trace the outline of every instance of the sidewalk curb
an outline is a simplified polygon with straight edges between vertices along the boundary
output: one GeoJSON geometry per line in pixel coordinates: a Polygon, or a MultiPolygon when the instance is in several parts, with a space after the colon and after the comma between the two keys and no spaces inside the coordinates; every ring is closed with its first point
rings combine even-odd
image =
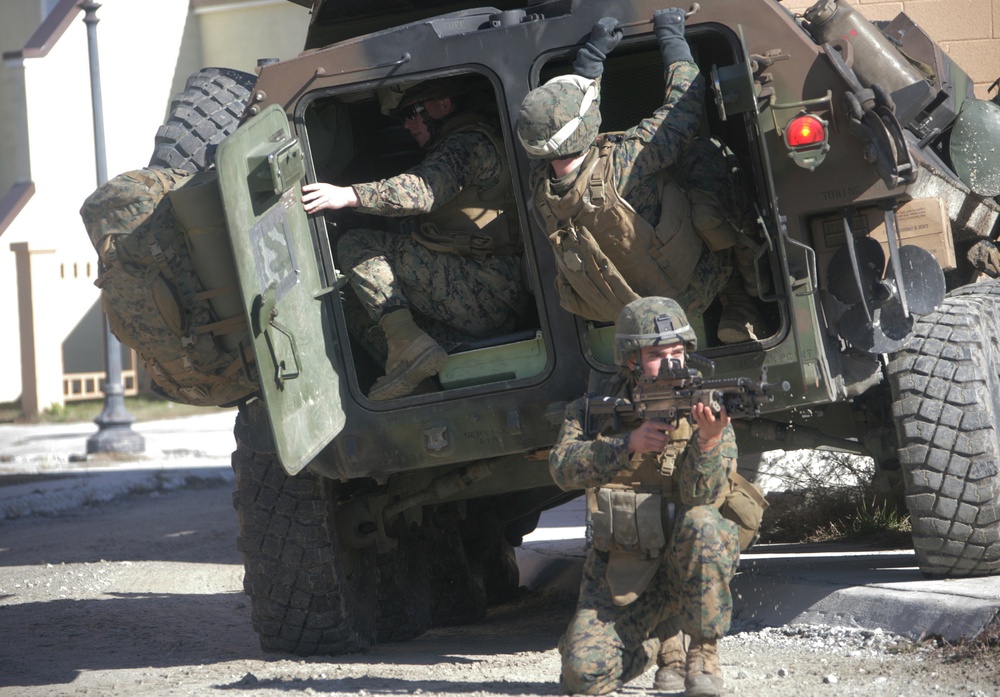
{"type": "Polygon", "coordinates": [[[91,469],[84,471],[45,474],[45,479],[9,486],[0,486],[0,520],[21,518],[36,515],[53,515],[76,508],[106,502],[129,495],[152,494],[196,486],[221,485],[235,481],[229,461],[212,458],[167,468],[159,467],[120,469],[91,469]]]}

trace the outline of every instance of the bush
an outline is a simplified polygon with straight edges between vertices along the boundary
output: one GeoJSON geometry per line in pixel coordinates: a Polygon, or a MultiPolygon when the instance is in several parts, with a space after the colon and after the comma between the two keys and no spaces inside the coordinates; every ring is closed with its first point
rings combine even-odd
{"type": "Polygon", "coordinates": [[[771,454],[761,468],[760,483],[769,489],[767,498],[771,506],[764,513],[760,543],[849,541],[881,544],[910,546],[910,524],[901,483],[890,487],[877,486],[874,463],[871,459],[846,454],[815,451],[798,451],[792,454],[771,454]]]}

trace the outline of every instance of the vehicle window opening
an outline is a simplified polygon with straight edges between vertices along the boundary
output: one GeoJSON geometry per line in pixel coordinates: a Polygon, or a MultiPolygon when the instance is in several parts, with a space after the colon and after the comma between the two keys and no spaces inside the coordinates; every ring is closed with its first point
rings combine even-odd
{"type": "MultiPolygon", "coordinates": [[[[317,181],[343,186],[389,179],[421,164],[426,154],[405,126],[404,116],[408,109],[388,108],[386,93],[373,88],[317,99],[308,106],[304,118],[317,181]]],[[[477,336],[413,310],[414,321],[449,353],[444,369],[417,392],[445,390],[526,378],[542,373],[546,364],[546,352],[535,297],[530,294],[531,284],[524,279],[523,239],[514,205],[514,225],[521,236],[510,256],[521,258],[518,282],[523,286],[519,316],[506,322],[502,331],[477,336]]],[[[385,369],[387,350],[384,332],[361,303],[350,281],[341,288],[343,315],[350,339],[350,350],[359,389],[366,394],[385,369]]],[[[349,208],[322,211],[329,236],[329,246],[338,270],[350,278],[348,265],[337,253],[339,239],[352,230],[375,230],[418,237],[423,216],[378,215],[349,208]]],[[[459,115],[475,112],[498,123],[500,113],[494,88],[485,76],[469,73],[439,79],[456,81],[462,93],[455,97],[459,115]]],[[[401,83],[393,89],[406,95],[406,90],[433,82],[433,78],[401,83]]],[[[499,146],[505,146],[499,124],[495,128],[499,146]]]]}
{"type": "MultiPolygon", "coordinates": [[[[656,43],[622,43],[606,60],[601,86],[601,132],[625,131],[653,113],[663,102],[663,64],[656,43]]],[[[707,84],[699,136],[716,138],[726,145],[736,156],[752,201],[761,211],[766,210],[767,193],[756,174],[760,169],[754,153],[758,146],[751,142],[758,132],[753,112],[731,115],[725,120],[720,119],[711,87],[707,84]]],[[[693,54],[705,79],[709,81],[713,66],[731,66],[738,61],[733,45],[719,32],[695,29],[687,35],[693,54]]],[[[588,321],[584,322],[586,335],[585,340],[594,358],[603,363],[612,364],[613,326],[609,323],[588,321]]],[[[724,347],[717,334],[723,305],[717,298],[704,314],[691,320],[699,339],[700,350],[724,347]]],[[[780,303],[763,302],[745,295],[762,314],[768,335],[758,337],[758,341],[765,341],[773,336],[782,325],[780,303]]],[[[572,73],[571,63],[575,52],[547,62],[540,71],[539,85],[558,75],[572,73]]],[[[774,288],[773,278],[761,279],[765,287],[774,288]]],[[[761,269],[770,276],[766,256],[761,269]]],[[[754,273],[746,274],[749,280],[754,273]]]]}

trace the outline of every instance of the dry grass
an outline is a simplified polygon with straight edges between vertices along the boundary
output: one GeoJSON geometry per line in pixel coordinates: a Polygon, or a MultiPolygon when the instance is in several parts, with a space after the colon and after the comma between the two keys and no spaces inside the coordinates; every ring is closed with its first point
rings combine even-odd
{"type": "Polygon", "coordinates": [[[810,459],[808,467],[796,467],[792,473],[784,471],[775,472],[781,465],[764,471],[768,476],[784,481],[789,488],[767,495],[770,507],[765,511],[760,542],[776,543],[842,541],[863,542],[878,545],[910,546],[910,524],[901,483],[884,491],[875,485],[875,469],[872,460],[834,453],[815,452],[810,459]]]}
{"type": "Polygon", "coordinates": [[[779,543],[839,541],[866,542],[881,545],[910,545],[910,526],[908,513],[901,492],[880,493],[872,485],[860,485],[855,487],[820,488],[801,491],[776,493],[768,496],[770,506],[765,512],[762,526],[761,543],[779,543]]]}

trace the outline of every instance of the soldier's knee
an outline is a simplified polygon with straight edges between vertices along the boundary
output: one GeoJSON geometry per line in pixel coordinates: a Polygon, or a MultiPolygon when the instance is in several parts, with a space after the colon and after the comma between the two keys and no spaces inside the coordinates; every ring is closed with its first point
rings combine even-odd
{"type": "Polygon", "coordinates": [[[722,542],[727,529],[727,522],[715,506],[695,506],[686,511],[680,527],[684,530],[687,536],[695,540],[705,543],[722,542]]]}
{"type": "Polygon", "coordinates": [[[592,651],[576,651],[571,647],[563,647],[561,685],[567,694],[601,695],[616,691],[621,685],[621,662],[610,656],[596,657],[592,651]]]}
{"type": "Polygon", "coordinates": [[[685,513],[685,520],[690,522],[693,527],[700,530],[713,527],[723,519],[718,509],[713,506],[704,505],[691,507],[685,513]]]}
{"type": "Polygon", "coordinates": [[[351,230],[342,234],[338,239],[336,245],[337,255],[339,259],[355,256],[357,250],[364,245],[365,239],[364,231],[360,230],[351,230]]]}
{"type": "Polygon", "coordinates": [[[572,668],[568,667],[564,661],[560,682],[563,689],[567,694],[596,695],[603,695],[616,691],[621,682],[604,673],[597,675],[585,672],[577,672],[572,668]]]}

